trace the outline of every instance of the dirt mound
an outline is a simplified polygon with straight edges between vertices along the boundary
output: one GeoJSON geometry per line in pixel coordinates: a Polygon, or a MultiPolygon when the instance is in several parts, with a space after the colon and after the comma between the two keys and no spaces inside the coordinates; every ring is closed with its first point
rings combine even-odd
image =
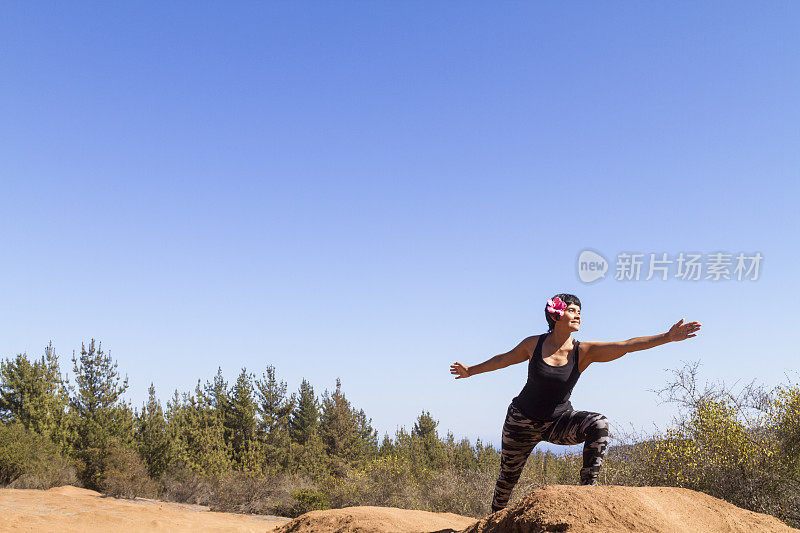
{"type": "Polygon", "coordinates": [[[345,508],[308,512],[275,530],[275,533],[311,532],[318,533],[410,533],[455,532],[475,522],[476,519],[449,513],[441,513],[385,507],[369,506],[357,506],[345,508]]]}
{"type": "Polygon", "coordinates": [[[64,485],[66,486],[57,487],[49,489],[45,492],[67,496],[74,497],[85,496],[94,497],[98,497],[103,496],[99,492],[87,489],[75,487],[70,485],[64,485]]]}
{"type": "Polygon", "coordinates": [[[672,533],[689,531],[696,532],[795,532],[800,531],[789,527],[775,517],[742,509],[720,499],[688,489],[664,487],[590,486],[552,485],[532,491],[516,504],[484,518],[461,533],[570,532],[601,532],[640,531],[672,533]]]}

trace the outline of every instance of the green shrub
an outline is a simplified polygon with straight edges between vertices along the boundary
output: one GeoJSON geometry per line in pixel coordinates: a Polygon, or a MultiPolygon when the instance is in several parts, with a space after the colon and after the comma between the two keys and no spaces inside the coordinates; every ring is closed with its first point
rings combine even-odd
{"type": "Polygon", "coordinates": [[[0,425],[0,484],[14,488],[48,489],[57,486],[77,483],[76,470],[70,461],[59,454],[58,447],[49,438],[27,429],[21,424],[17,423],[6,425],[0,425]]]}
{"type": "Polygon", "coordinates": [[[321,510],[330,508],[330,504],[327,495],[322,492],[315,489],[305,488],[301,488],[291,493],[291,495],[296,501],[286,515],[294,518],[312,510],[321,510]]]}

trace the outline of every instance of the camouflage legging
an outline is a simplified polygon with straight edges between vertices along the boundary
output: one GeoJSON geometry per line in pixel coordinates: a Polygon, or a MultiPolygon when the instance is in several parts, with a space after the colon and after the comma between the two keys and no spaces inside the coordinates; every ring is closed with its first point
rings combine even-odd
{"type": "Polygon", "coordinates": [[[606,450],[609,439],[609,423],[605,416],[595,412],[570,410],[549,421],[534,421],[526,417],[512,404],[508,409],[502,433],[501,471],[496,484],[492,505],[492,513],[505,508],[511,495],[511,491],[518,481],[528,457],[535,446],[542,441],[565,445],[572,445],[584,442],[583,453],[583,467],[580,471],[580,485],[595,485],[606,450]]]}

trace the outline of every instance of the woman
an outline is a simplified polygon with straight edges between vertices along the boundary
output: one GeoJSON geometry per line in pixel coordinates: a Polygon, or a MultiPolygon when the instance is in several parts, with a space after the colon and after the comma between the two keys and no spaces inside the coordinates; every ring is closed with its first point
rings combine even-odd
{"type": "Polygon", "coordinates": [[[526,338],[510,351],[473,366],[466,366],[458,362],[451,365],[451,372],[459,379],[529,361],[527,382],[518,396],[514,397],[508,409],[502,432],[501,471],[496,484],[492,505],[492,513],[505,508],[531,451],[541,441],[564,445],[572,445],[584,442],[583,455],[583,467],[580,471],[580,485],[595,485],[606,450],[610,426],[605,416],[596,412],[574,410],[569,400],[572,389],[580,376],[591,363],[613,361],[630,352],[648,349],[665,343],[694,337],[702,325],[697,322],[683,323],[683,319],[674,324],[667,333],[615,342],[578,342],[570,335],[579,330],[581,319],[581,302],[575,295],[559,294],[546,302],[545,315],[549,328],[547,333],[526,338]]]}

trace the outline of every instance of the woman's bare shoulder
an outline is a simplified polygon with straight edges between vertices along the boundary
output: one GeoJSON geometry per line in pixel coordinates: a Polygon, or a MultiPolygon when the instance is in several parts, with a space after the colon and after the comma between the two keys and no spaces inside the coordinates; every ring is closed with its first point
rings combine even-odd
{"type": "Polygon", "coordinates": [[[531,358],[541,335],[542,334],[538,334],[527,337],[521,341],[520,345],[524,347],[527,356],[527,360],[531,358]]]}
{"type": "Polygon", "coordinates": [[[528,337],[527,337],[521,341],[527,345],[531,345],[534,347],[542,335],[540,334],[536,334],[538,335],[532,335],[528,337]]]}

